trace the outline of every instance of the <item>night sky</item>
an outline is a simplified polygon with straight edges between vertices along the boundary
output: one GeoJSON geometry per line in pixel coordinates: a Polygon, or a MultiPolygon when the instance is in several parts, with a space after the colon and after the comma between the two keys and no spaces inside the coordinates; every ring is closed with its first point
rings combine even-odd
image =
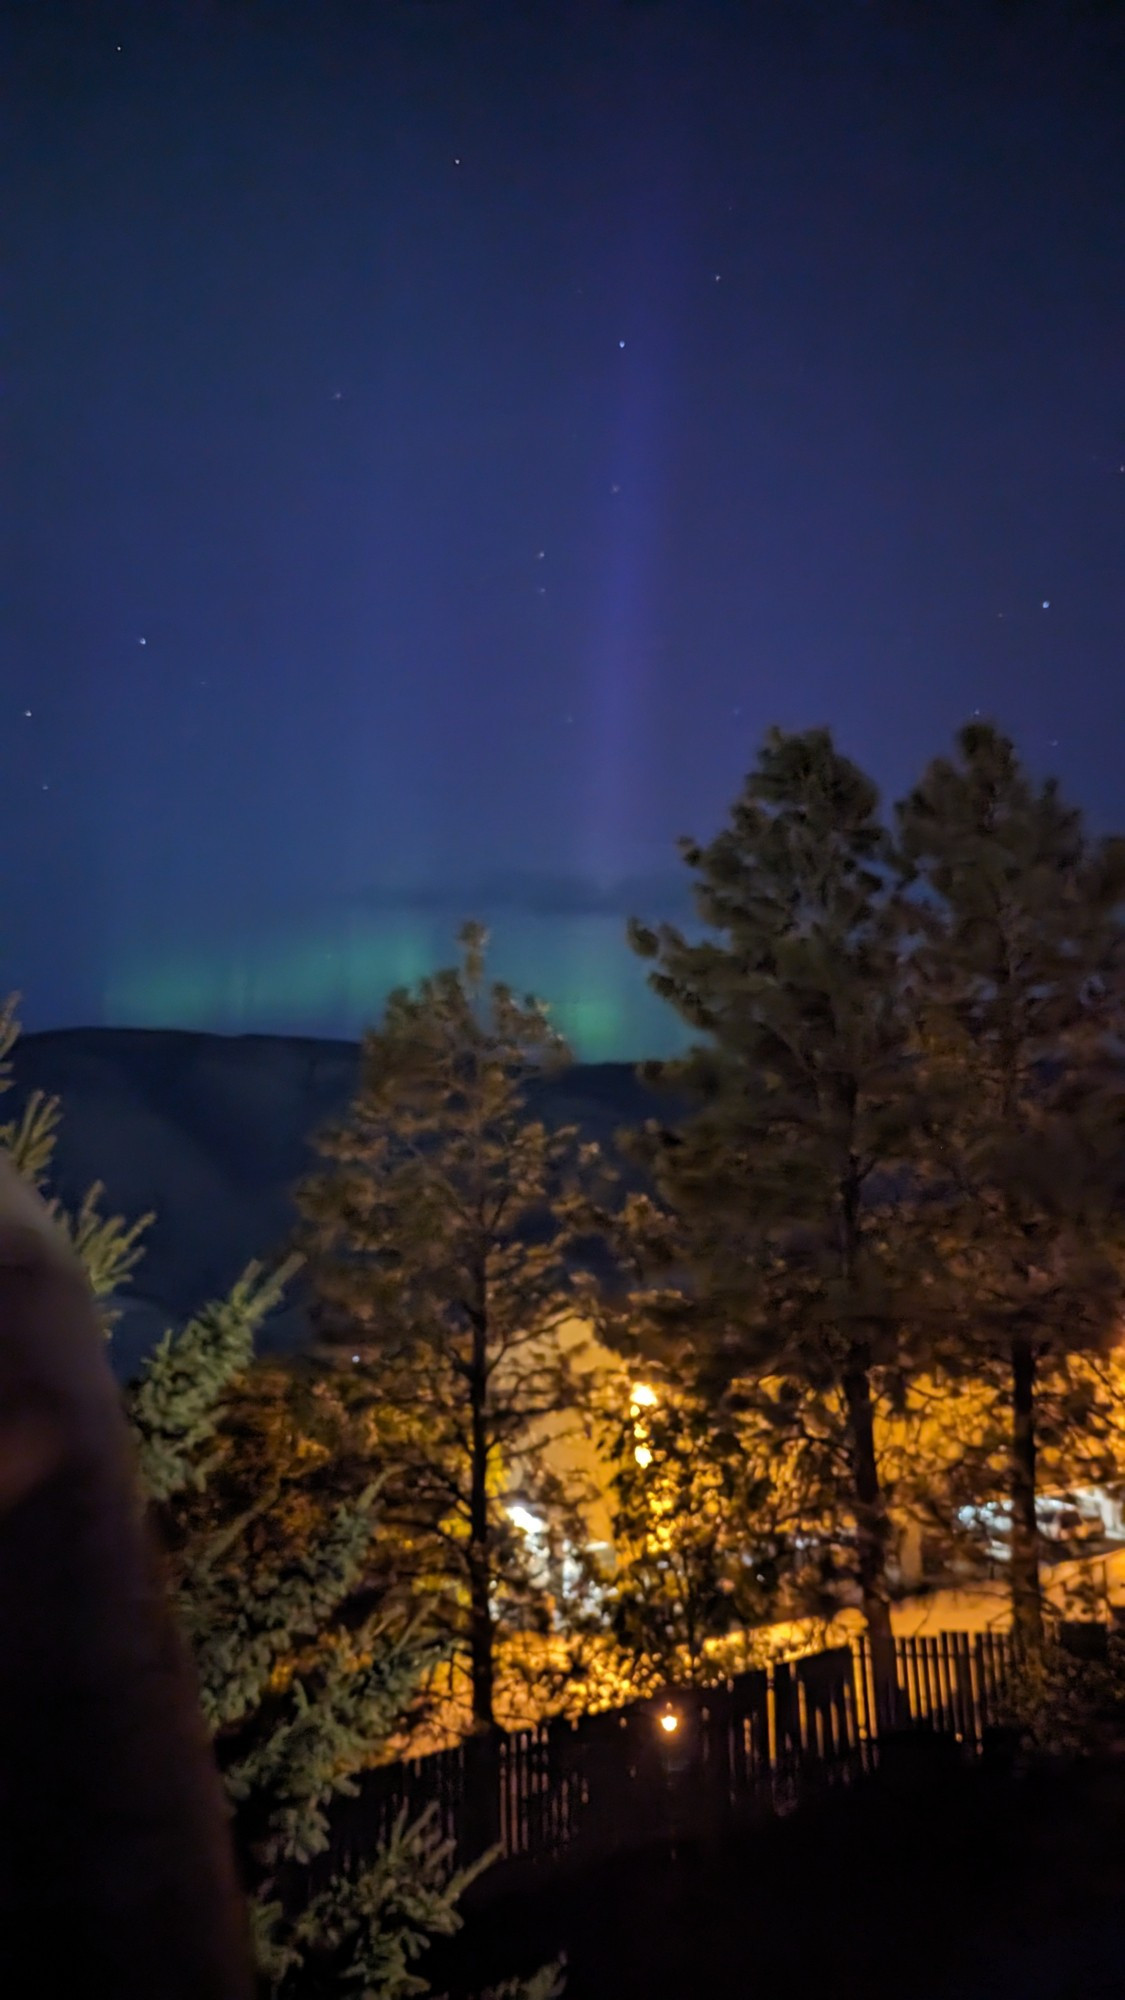
{"type": "Polygon", "coordinates": [[[675,915],[684,884],[674,838],[715,830],[767,726],[826,723],[893,797],[972,712],[992,714],[1107,827],[1125,819],[1125,13],[1119,6],[775,0],[488,4],[488,0],[276,0],[276,5],[7,1],[3,22],[2,642],[0,986],[21,988],[27,1027],[90,1022],[354,1034],[390,985],[448,960],[463,915],[491,922],[496,969],[543,993],[588,1059],[667,1047],[670,1024],[623,941],[624,915],[675,915]]]}

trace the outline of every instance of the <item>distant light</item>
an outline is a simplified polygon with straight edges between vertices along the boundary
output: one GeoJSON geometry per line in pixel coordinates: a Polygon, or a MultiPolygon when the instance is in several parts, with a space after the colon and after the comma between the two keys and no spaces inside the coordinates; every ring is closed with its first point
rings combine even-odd
{"type": "Polygon", "coordinates": [[[619,349],[624,349],[626,344],[625,340],[621,339],[618,343],[619,349]]]}
{"type": "Polygon", "coordinates": [[[357,1353],[352,1355],[352,1362],[358,1364],[360,1360],[360,1355],[357,1353]]]}
{"type": "Polygon", "coordinates": [[[31,719],[32,715],[32,712],[30,708],[24,710],[24,717],[27,719],[31,719]]]}
{"type": "Polygon", "coordinates": [[[147,644],[147,638],[141,635],[138,639],[138,644],[144,648],[147,644]]]}
{"type": "Polygon", "coordinates": [[[1050,608],[1050,600],[1042,600],[1042,608],[1045,610],[1050,608]]]}
{"type": "Polygon", "coordinates": [[[660,1716],[660,1726],[665,1733],[670,1734],[675,1733],[679,1726],[679,1716],[674,1712],[668,1711],[660,1716]]]}
{"type": "Polygon", "coordinates": [[[637,1445],[634,1452],[635,1461],[643,1470],[652,1464],[653,1458],[653,1453],[647,1445],[637,1445]]]}
{"type": "Polygon", "coordinates": [[[633,1385],[631,1393],[631,1406],[639,1408],[651,1408],[656,1406],[658,1402],[657,1391],[650,1385],[642,1383],[633,1385]]]}

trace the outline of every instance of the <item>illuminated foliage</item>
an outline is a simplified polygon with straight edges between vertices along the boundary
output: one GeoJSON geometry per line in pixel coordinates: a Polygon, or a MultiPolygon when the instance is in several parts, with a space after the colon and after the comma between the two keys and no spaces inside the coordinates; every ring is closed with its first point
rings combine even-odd
{"type": "Polygon", "coordinates": [[[624,1386],[604,1420],[605,1446],[612,1469],[615,1572],[603,1609],[630,1665],[635,1683],[646,1690],[671,1682],[700,1682],[714,1672],[708,1653],[714,1642],[763,1622],[778,1610],[780,1576],[788,1549],[773,1507],[777,1496],[764,1460],[752,1461],[734,1423],[723,1424],[707,1403],[664,1373],[658,1380],[624,1386]]]}
{"type": "Polygon", "coordinates": [[[472,924],[462,933],[462,964],[392,995],[381,1024],[364,1038],[360,1090],[345,1122],[316,1141],[325,1166],[297,1191],[321,1347],[353,1378],[349,1400],[365,1400],[382,1426],[389,1474],[388,1501],[396,1525],[425,1546],[429,1572],[445,1580],[444,1611],[467,1656],[474,1722],[484,1729],[493,1723],[497,1635],[546,1617],[578,1497],[551,1478],[543,1454],[544,1439],[575,1420],[582,1398],[580,1356],[562,1337],[580,1294],[573,1257],[585,1218],[582,1182],[592,1167],[594,1148],[580,1148],[575,1128],[553,1132],[526,1114],[526,1088],[531,1079],[567,1064],[569,1053],[539,1004],[484,979],[484,934],[472,924]]]}

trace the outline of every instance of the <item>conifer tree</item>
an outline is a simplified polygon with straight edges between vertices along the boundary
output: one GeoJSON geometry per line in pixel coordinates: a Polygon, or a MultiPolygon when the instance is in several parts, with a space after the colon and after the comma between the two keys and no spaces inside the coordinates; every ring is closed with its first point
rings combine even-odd
{"type": "Polygon", "coordinates": [[[941,1228],[943,1261],[958,1287],[945,1353],[948,1366],[975,1374],[1000,1391],[1011,1520],[1011,1586],[1015,1629],[1029,1649],[1042,1641],[1037,1498],[1042,1450],[1066,1457],[1066,1436],[1089,1430],[1109,1440],[1096,1394],[1096,1360],[1120,1327],[1120,1204],[1125,1182],[1125,987],[1125,842],[1092,839],[1053,781],[1034,783],[1008,739],[984,721],[961,729],[953,757],[936,759],[898,811],[901,843],[917,888],[920,937],[911,963],[931,1124],[929,1172],[935,1229],[941,1228]]]}
{"type": "MultiPolygon", "coordinates": [[[[365,1862],[310,1890],[304,1868],[327,1845],[331,1801],[352,1791],[357,1773],[381,1757],[408,1714],[437,1644],[382,1558],[378,1486],[367,1464],[361,1486],[344,1415],[330,1394],[316,1411],[318,1385],[307,1371],[257,1367],[255,1335],[297,1268],[293,1258],[271,1273],[251,1263],[229,1293],[158,1344],[125,1399],[136,1442],[141,1486],[159,1521],[180,1617],[193,1650],[203,1706],[231,1804],[235,1842],[248,1889],[262,1983],[272,2000],[325,2000],[345,1989],[361,2000],[405,2000],[431,1991],[418,1963],[431,1941],[458,1929],[457,1901],[469,1877],[456,1875],[428,1817],[397,1823],[389,1840],[365,1862]]],[[[96,1186],[74,1220],[54,1209],[99,1298],[109,1300],[134,1270],[143,1225],[99,1216],[96,1186]]],[[[0,1143],[26,1178],[46,1188],[61,1114],[57,1101],[32,1094],[21,1116],[0,1128],[0,1143]]],[[[504,2000],[549,2000],[560,1991],[555,1967],[504,1989],[504,2000]]],[[[19,1032],[12,1000],[0,1015],[0,1091],[11,1087],[10,1053],[19,1032]]]]}
{"type": "Polygon", "coordinates": [[[421,1541],[429,1574],[445,1580],[456,1631],[468,1654],[472,1717],[479,1730],[494,1726],[498,1633],[519,1628],[544,1608],[539,1553],[519,1521],[539,1523],[548,1542],[568,1533],[571,1496],[550,1479],[543,1457],[544,1437],[573,1419],[583,1397],[578,1353],[560,1337],[582,1294],[573,1259],[584,1211],[580,1187],[594,1150],[580,1147],[574,1127],[552,1132],[527,1112],[527,1086],[570,1060],[541,1003],[484,980],[484,931],[470,924],[461,932],[462,964],[390,996],[382,1024],[365,1036],[360,1089],[346,1121],[316,1141],[326,1167],[297,1190],[317,1328],[325,1351],[340,1354],[364,1393],[384,1412],[396,1522],[421,1541]]]}
{"type": "Polygon", "coordinates": [[[855,1576],[872,1644],[881,1703],[893,1704],[895,1682],[888,1567],[891,1530],[875,1425],[879,1399],[899,1392],[909,1361],[905,1332],[925,1290],[926,1275],[887,1195],[911,1150],[914,1111],[900,973],[903,921],[890,840],[880,820],[876,788],[820,729],[794,735],[771,731],[724,830],[708,845],[682,841],[705,934],[695,942],[671,925],[632,928],[634,948],[656,964],[650,982],[700,1036],[685,1060],[646,1065],[645,1076],[672,1089],[691,1113],[680,1126],[651,1124],[636,1142],[674,1226],[666,1261],[685,1267],[689,1280],[680,1324],[703,1363],[720,1382],[751,1384],[780,1441],[806,1452],[811,1487],[837,1494],[837,1525],[854,1549],[855,1576]]]}

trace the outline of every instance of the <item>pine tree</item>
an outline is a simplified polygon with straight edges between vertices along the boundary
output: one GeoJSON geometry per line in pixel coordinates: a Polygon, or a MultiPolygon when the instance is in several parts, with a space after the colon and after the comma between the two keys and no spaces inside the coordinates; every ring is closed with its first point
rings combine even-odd
{"type": "MultiPolygon", "coordinates": [[[[362,2000],[405,2000],[431,1991],[418,1963],[432,1939],[452,1934],[460,1923],[456,1904],[470,1876],[456,1874],[429,1817],[400,1822],[370,1861],[310,1892],[303,1869],[327,1845],[330,1802],[353,1791],[357,1773],[381,1757],[407,1715],[437,1645],[380,1557],[379,1494],[368,1464],[360,1486],[345,1414],[306,1369],[259,1368],[253,1357],[256,1334],[298,1266],[292,1258],[270,1274],[251,1263],[229,1293],[158,1344],[127,1397],[142,1488],[159,1521],[181,1620],[192,1645],[203,1704],[232,1809],[234,1837],[248,1889],[263,1983],[274,2000],[315,2000],[346,1988],[362,2000]]],[[[74,1221],[53,1210],[103,1300],[117,1291],[138,1262],[141,1225],[100,1218],[95,1187],[74,1221]]],[[[61,1111],[58,1102],[36,1095],[0,1135],[17,1168],[42,1191],[48,1178],[61,1111]]],[[[560,1991],[555,1967],[506,1989],[507,2000],[548,2000],[560,1991]]],[[[0,1090],[10,1087],[10,1052],[19,1033],[12,1000],[0,1016],[0,1090]]]]}
{"type": "Polygon", "coordinates": [[[959,1307],[951,1322],[946,1363],[999,1387],[1006,1423],[1007,1481],[1012,1523],[1011,1576],[1014,1627],[1027,1648],[1037,1650],[1043,1641],[1037,1503],[1041,1454],[1098,1425],[1095,1360],[1116,1334],[1120,1310],[1120,1209],[1125,1161],[1125,1074],[1122,1069],[1125,872],[1125,842],[1092,839],[1053,781],[1037,785],[1022,767],[1011,742],[986,722],[962,729],[952,759],[936,759],[899,810],[900,838],[919,892],[913,975],[931,1119],[929,1175],[946,1268],[957,1280],[959,1307]]]}
{"type": "Polygon", "coordinates": [[[498,1636],[542,1613],[546,1585],[533,1526],[549,1544],[571,1532],[569,1496],[550,1477],[542,1455],[545,1437],[573,1419],[583,1397],[578,1354],[561,1336],[582,1295],[573,1259],[583,1215],[581,1184],[594,1150],[580,1147],[574,1127],[551,1133],[527,1112],[527,1086],[570,1060],[541,1003],[517,998],[501,983],[484,983],[484,932],[472,924],[462,931],[463,963],[389,997],[383,1023],[365,1036],[360,1090],[347,1120],[316,1142],[327,1166],[297,1191],[318,1327],[326,1351],[337,1351],[384,1418],[399,1527],[418,1536],[429,1573],[444,1580],[468,1657],[473,1721],[481,1731],[494,1726],[498,1636]]]}
{"type": "Polygon", "coordinates": [[[689,1280],[681,1327],[712,1376],[751,1387],[780,1444],[804,1452],[810,1489],[836,1496],[837,1540],[850,1540],[883,1706],[893,1703],[895,1682],[888,1571],[891,1527],[877,1441],[878,1399],[899,1394],[909,1359],[905,1334],[925,1294],[924,1255],[889,1196],[910,1152],[914,1105],[900,971],[903,923],[892,850],[872,783],[818,730],[791,736],[772,730],[723,831],[708,846],[682,841],[706,935],[694,943],[671,925],[632,928],[634,948],[656,964],[650,982],[701,1037],[682,1061],[646,1065],[644,1075],[674,1091],[691,1112],[680,1126],[651,1124],[636,1145],[674,1222],[668,1261],[685,1266],[689,1280]]]}

